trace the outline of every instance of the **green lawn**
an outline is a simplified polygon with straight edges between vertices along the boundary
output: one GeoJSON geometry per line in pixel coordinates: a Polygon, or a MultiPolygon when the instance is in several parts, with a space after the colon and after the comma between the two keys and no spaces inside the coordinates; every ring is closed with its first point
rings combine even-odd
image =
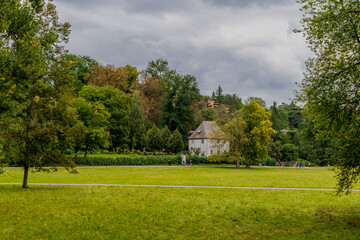
{"type": "MultiPolygon", "coordinates": [[[[0,239],[360,239],[360,192],[353,192],[348,196],[336,197],[335,192],[313,191],[218,189],[195,189],[120,187],[39,186],[32,186],[28,189],[23,189],[19,186],[0,186],[0,239]]],[[[333,172],[324,168],[308,169],[269,168],[237,169],[226,167],[155,167],[79,168],[80,174],[72,175],[65,173],[63,169],[53,174],[30,174],[29,182],[76,183],[162,184],[252,186],[297,187],[334,187],[333,172]]],[[[6,173],[0,176],[0,182],[21,182],[22,173],[21,169],[6,169],[6,173]]]]}
{"type": "MultiPolygon", "coordinates": [[[[45,173],[31,173],[29,176],[29,182],[40,183],[92,183],[115,184],[132,184],[177,185],[228,186],[278,187],[322,188],[334,188],[336,184],[334,177],[334,172],[327,168],[293,168],[257,167],[249,169],[242,168],[237,169],[232,166],[226,166],[207,165],[203,166],[183,167],[109,167],[101,168],[97,167],[85,168],[79,168],[79,174],[70,174],[60,168],[58,172],[49,174],[45,173]]],[[[0,182],[22,182],[23,173],[23,169],[7,169],[5,174],[0,175],[0,182]]],[[[360,189],[360,184],[354,186],[360,189]]]]}

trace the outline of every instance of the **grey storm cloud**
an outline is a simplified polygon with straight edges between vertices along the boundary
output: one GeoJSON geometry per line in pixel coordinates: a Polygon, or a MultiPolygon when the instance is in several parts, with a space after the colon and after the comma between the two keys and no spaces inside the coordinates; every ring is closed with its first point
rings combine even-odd
{"type": "Polygon", "coordinates": [[[287,102],[293,97],[293,92],[296,88],[295,82],[300,82],[304,68],[304,61],[309,55],[305,42],[301,35],[292,33],[292,29],[297,28],[301,15],[295,0],[165,0],[134,0],[130,1],[106,0],[101,1],[89,0],[55,0],[61,20],[70,22],[72,26],[70,41],[67,47],[72,53],[89,56],[105,64],[113,64],[119,66],[129,64],[135,66],[140,70],[144,69],[149,61],[160,58],[167,59],[171,67],[185,74],[192,74],[197,78],[202,94],[210,95],[220,84],[225,93],[236,94],[244,99],[250,96],[263,97],[270,106],[272,101],[287,102]]]}

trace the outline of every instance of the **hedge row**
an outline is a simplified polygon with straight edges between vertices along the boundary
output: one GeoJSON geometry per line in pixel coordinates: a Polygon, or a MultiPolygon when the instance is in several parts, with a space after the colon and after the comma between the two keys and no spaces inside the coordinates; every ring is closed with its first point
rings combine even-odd
{"type": "MultiPolygon", "coordinates": [[[[75,163],[78,165],[99,166],[118,165],[161,165],[168,164],[169,159],[172,164],[181,164],[181,156],[172,157],[168,156],[148,156],[130,157],[126,156],[112,157],[108,157],[101,156],[103,157],[87,157],[86,159],[82,158],[78,158],[75,163]]],[[[206,157],[192,156],[187,156],[186,158],[187,164],[191,159],[193,164],[204,164],[209,163],[206,157]]]]}

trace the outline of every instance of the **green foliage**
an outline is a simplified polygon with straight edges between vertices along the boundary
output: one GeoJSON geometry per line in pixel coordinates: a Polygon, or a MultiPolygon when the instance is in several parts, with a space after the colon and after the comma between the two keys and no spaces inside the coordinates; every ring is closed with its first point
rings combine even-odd
{"type": "Polygon", "coordinates": [[[302,10],[304,14],[301,22],[303,28],[297,31],[302,32],[314,56],[306,61],[306,70],[303,81],[300,86],[301,90],[298,94],[298,100],[304,102],[306,114],[312,118],[316,127],[319,131],[317,135],[321,138],[330,138],[334,140],[332,144],[334,151],[332,158],[337,166],[339,189],[349,189],[358,178],[360,171],[359,151],[360,147],[360,126],[359,109],[360,97],[358,80],[360,76],[360,52],[359,47],[360,41],[359,30],[360,26],[359,9],[359,2],[350,0],[339,1],[331,0],[317,1],[311,0],[301,0],[302,10]]]}
{"type": "Polygon", "coordinates": [[[138,72],[136,67],[129,65],[125,65],[127,66],[122,67],[122,69],[126,74],[126,83],[125,90],[127,93],[131,93],[134,91],[132,91],[136,86],[138,83],[138,77],[140,73],[138,72]]]}
{"type": "Polygon", "coordinates": [[[188,126],[194,124],[195,120],[195,116],[194,112],[192,108],[200,98],[200,93],[195,76],[187,75],[184,76],[179,74],[172,70],[163,77],[166,82],[165,95],[161,102],[160,109],[162,113],[160,120],[163,126],[167,125],[170,130],[173,131],[178,130],[184,138],[187,137],[188,130],[188,126]]]}
{"type": "Polygon", "coordinates": [[[112,148],[121,147],[125,144],[130,143],[129,134],[129,100],[125,94],[125,93],[115,88],[110,86],[104,87],[84,86],[78,94],[78,96],[83,98],[90,102],[96,102],[103,105],[106,111],[110,114],[109,119],[109,124],[107,124],[107,128],[110,132],[110,145],[112,148]]]}
{"type": "Polygon", "coordinates": [[[276,166],[277,161],[278,160],[270,157],[266,159],[265,162],[265,166],[276,166]]]}
{"type": "MultiPolygon", "coordinates": [[[[78,158],[76,162],[77,165],[95,166],[124,165],[167,165],[169,160],[174,164],[181,165],[181,156],[170,156],[166,155],[164,156],[137,156],[133,157],[131,156],[105,157],[107,156],[101,157],[92,157],[90,156],[86,158],[78,158]]],[[[191,156],[187,156],[187,162],[191,159],[193,164],[201,164],[208,163],[207,158],[205,157],[191,156]]]]}
{"type": "Polygon", "coordinates": [[[172,136],[171,132],[167,126],[165,126],[161,131],[161,135],[162,145],[164,149],[165,147],[165,150],[167,150],[171,148],[171,136],[172,136]]]}
{"type": "Polygon", "coordinates": [[[0,132],[6,158],[24,167],[23,188],[27,187],[28,168],[33,167],[38,171],[52,171],[42,168],[43,164],[61,164],[71,168],[74,164],[65,154],[66,149],[70,147],[69,143],[72,136],[72,128],[76,123],[76,116],[74,111],[70,106],[73,100],[73,96],[71,91],[72,79],[68,72],[68,63],[63,60],[63,44],[68,41],[70,23],[59,23],[55,6],[49,1],[8,0],[0,2],[0,128],[0,132]]]}
{"type": "Polygon", "coordinates": [[[223,90],[219,84],[218,88],[215,93],[215,97],[214,99],[217,103],[222,104],[224,99],[223,90]]]}
{"type": "Polygon", "coordinates": [[[87,81],[85,77],[90,71],[91,67],[95,64],[98,64],[97,61],[87,56],[80,56],[72,54],[66,54],[64,58],[65,60],[69,62],[70,68],[70,75],[74,77],[74,81],[75,91],[79,92],[83,86],[87,84],[87,81]]]}
{"type": "Polygon", "coordinates": [[[234,158],[229,155],[223,154],[225,155],[212,155],[208,157],[207,158],[207,159],[209,163],[220,164],[234,164],[236,162],[234,158]]]}
{"type": "Polygon", "coordinates": [[[273,106],[270,109],[271,113],[270,120],[272,123],[272,128],[278,132],[278,133],[283,129],[287,127],[283,125],[280,115],[278,107],[276,102],[273,102],[273,106]]]}
{"type": "Polygon", "coordinates": [[[169,148],[170,152],[174,153],[178,153],[183,151],[184,150],[184,146],[182,137],[179,131],[176,129],[171,136],[170,140],[169,138],[170,145],[169,143],[169,148]]]}
{"type": "Polygon", "coordinates": [[[267,146],[270,140],[272,134],[277,132],[271,128],[271,123],[269,119],[270,115],[266,110],[266,109],[260,106],[257,100],[255,100],[245,105],[242,111],[242,117],[245,124],[244,128],[244,132],[245,138],[243,138],[243,144],[241,144],[241,148],[242,156],[246,159],[247,163],[246,164],[248,168],[252,162],[253,163],[265,159],[268,155],[267,146]]]}
{"type": "Polygon", "coordinates": [[[267,146],[272,134],[277,132],[271,128],[271,123],[269,119],[270,114],[263,108],[259,104],[257,100],[255,100],[245,105],[240,112],[234,113],[230,120],[224,121],[224,125],[220,122],[222,126],[222,130],[216,138],[222,139],[224,143],[229,141],[230,145],[230,152],[237,161],[237,167],[239,167],[239,162],[240,158],[245,158],[246,162],[246,167],[250,167],[250,164],[253,164],[266,158],[268,154],[267,146]]]}
{"type": "Polygon", "coordinates": [[[285,144],[281,146],[281,152],[282,156],[281,160],[284,162],[295,162],[297,160],[298,156],[299,149],[293,144],[285,144]]]}
{"type": "Polygon", "coordinates": [[[165,146],[162,146],[163,142],[161,136],[160,130],[159,130],[154,124],[152,128],[148,130],[147,134],[148,138],[148,146],[150,151],[156,151],[163,150],[161,149],[165,146]]]}
{"type": "Polygon", "coordinates": [[[289,124],[290,129],[299,128],[299,127],[303,120],[303,117],[301,112],[301,108],[298,106],[297,106],[292,102],[289,106],[289,110],[288,114],[289,124]]]}
{"type": "Polygon", "coordinates": [[[290,105],[283,103],[278,107],[278,111],[281,122],[281,125],[282,129],[288,129],[289,127],[289,123],[288,110],[289,112],[288,107],[290,105]]]}
{"type": "MultiPolygon", "coordinates": [[[[222,139],[224,145],[227,141],[230,145],[230,149],[229,153],[237,162],[237,167],[239,167],[239,162],[241,157],[242,158],[243,157],[244,143],[246,140],[245,127],[246,123],[242,117],[241,112],[237,112],[230,120],[224,121],[223,125],[220,125],[222,131],[218,131],[214,137],[214,138],[218,139],[222,139]]],[[[222,123],[218,121],[220,124],[222,123]]]]}
{"type": "Polygon", "coordinates": [[[130,102],[129,131],[129,135],[132,140],[131,142],[132,146],[133,149],[137,148],[138,149],[142,147],[145,147],[144,143],[140,140],[145,136],[146,132],[144,113],[142,106],[140,97],[140,93],[139,91],[135,91],[132,96],[131,103],[130,102]]]}
{"type": "Polygon", "coordinates": [[[171,70],[169,70],[168,61],[164,59],[156,59],[158,60],[153,60],[149,62],[147,67],[144,72],[145,76],[155,77],[157,78],[161,78],[171,70]]]}
{"type": "Polygon", "coordinates": [[[214,121],[216,118],[216,112],[214,108],[208,107],[209,108],[205,108],[201,110],[201,114],[205,122],[206,121],[214,121]]]}
{"type": "Polygon", "coordinates": [[[268,150],[268,153],[269,157],[275,159],[277,161],[281,161],[282,157],[281,149],[281,145],[280,141],[274,141],[271,139],[268,144],[267,146],[268,150]]]}
{"type": "MultiPolygon", "coordinates": [[[[78,97],[74,103],[74,107],[79,117],[78,120],[79,121],[76,127],[78,139],[75,146],[75,153],[79,150],[85,150],[86,152],[94,150],[99,148],[108,147],[109,143],[109,133],[106,127],[110,121],[108,121],[110,114],[102,103],[98,102],[92,102],[82,97],[78,97]]],[[[84,94],[81,90],[78,94],[84,94]]]]}
{"type": "Polygon", "coordinates": [[[308,160],[313,163],[321,165],[327,165],[327,163],[331,158],[332,153],[331,144],[331,139],[329,138],[317,139],[316,135],[317,131],[313,122],[309,119],[303,123],[303,127],[299,135],[299,157],[308,160]]]}
{"type": "Polygon", "coordinates": [[[246,101],[245,102],[246,105],[250,104],[252,102],[257,101],[260,106],[265,109],[266,109],[267,105],[266,107],[266,101],[259,97],[248,97],[246,101]]]}
{"type": "Polygon", "coordinates": [[[222,103],[228,107],[230,113],[232,113],[236,111],[241,109],[244,106],[242,102],[242,99],[240,98],[235,94],[231,95],[230,94],[226,94],[223,96],[223,100],[222,103]]]}

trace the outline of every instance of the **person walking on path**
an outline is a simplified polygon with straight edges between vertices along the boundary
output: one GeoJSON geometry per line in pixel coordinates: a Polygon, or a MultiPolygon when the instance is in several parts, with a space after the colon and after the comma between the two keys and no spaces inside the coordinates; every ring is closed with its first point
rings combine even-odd
{"type": "Polygon", "coordinates": [[[309,161],[308,165],[309,169],[311,165],[309,161]]]}

